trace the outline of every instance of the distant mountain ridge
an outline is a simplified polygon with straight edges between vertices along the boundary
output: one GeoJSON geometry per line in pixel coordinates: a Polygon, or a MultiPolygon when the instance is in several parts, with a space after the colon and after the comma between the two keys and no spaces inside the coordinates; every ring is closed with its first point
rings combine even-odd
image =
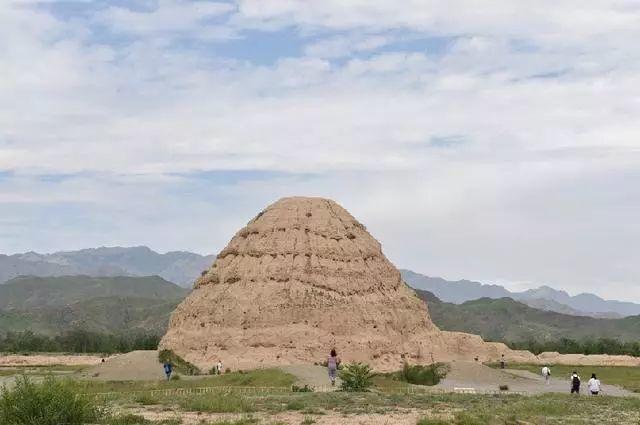
{"type": "Polygon", "coordinates": [[[115,296],[125,298],[143,298],[153,300],[170,300],[182,298],[188,294],[187,290],[157,276],[141,277],[100,277],[78,276],[43,277],[26,276],[14,278],[0,287],[0,310],[26,310],[34,308],[53,307],[58,307],[92,299],[111,297],[115,296]]]}
{"type": "Polygon", "coordinates": [[[10,332],[29,330],[39,334],[56,335],[69,330],[78,329],[97,332],[116,333],[135,331],[162,333],[166,328],[170,314],[189,291],[157,276],[141,277],[100,277],[78,276],[42,277],[26,276],[13,279],[0,287],[0,335],[10,332]]]}
{"type": "Polygon", "coordinates": [[[190,287],[201,272],[211,266],[215,259],[213,255],[205,256],[189,252],[177,251],[160,254],[143,245],[138,247],[105,247],[85,249],[74,251],[63,251],[50,254],[41,254],[34,252],[10,255],[0,255],[0,284],[18,276],[60,276],[77,275],[100,276],[149,276],[156,275],[184,287],[190,287]]]}
{"type": "Polygon", "coordinates": [[[563,338],[583,340],[606,338],[629,342],[637,341],[640,336],[640,316],[634,316],[618,319],[601,319],[589,317],[569,315],[536,309],[507,297],[498,299],[482,298],[458,304],[442,302],[432,292],[416,289],[417,296],[428,304],[430,315],[435,324],[442,329],[452,331],[459,331],[477,334],[488,340],[510,342],[533,340],[541,342],[559,340],[563,338]]]}
{"type": "Polygon", "coordinates": [[[583,293],[572,297],[566,292],[545,286],[521,292],[512,292],[499,285],[490,285],[467,280],[451,281],[436,277],[430,277],[408,270],[401,270],[404,281],[414,288],[429,291],[445,302],[459,304],[482,298],[489,298],[493,299],[508,298],[519,301],[534,308],[566,314],[590,316],[601,318],[613,318],[640,315],[640,304],[611,300],[605,300],[595,295],[583,293]]]}

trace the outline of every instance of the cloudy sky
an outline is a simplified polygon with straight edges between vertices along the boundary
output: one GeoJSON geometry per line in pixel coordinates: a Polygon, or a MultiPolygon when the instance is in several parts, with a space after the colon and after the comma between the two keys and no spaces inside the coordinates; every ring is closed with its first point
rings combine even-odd
{"type": "Polygon", "coordinates": [[[49,251],[106,245],[147,245],[159,251],[183,249],[204,253],[218,253],[235,231],[266,205],[287,194],[332,197],[353,213],[383,244],[384,251],[396,265],[434,276],[475,279],[519,289],[546,284],[576,293],[589,290],[605,297],[640,300],[640,2],[620,0],[440,0],[241,0],[236,2],[160,0],[35,1],[1,0],[0,5],[0,252],[49,251]]]}

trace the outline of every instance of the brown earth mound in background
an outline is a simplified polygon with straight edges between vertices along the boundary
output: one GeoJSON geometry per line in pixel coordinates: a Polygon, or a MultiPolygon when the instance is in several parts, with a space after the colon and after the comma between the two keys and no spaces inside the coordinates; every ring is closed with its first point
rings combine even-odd
{"type": "Polygon", "coordinates": [[[234,236],[209,270],[196,282],[194,290],[178,307],[171,317],[169,329],[161,342],[161,349],[170,349],[187,360],[207,369],[221,358],[227,366],[243,369],[272,365],[321,362],[325,359],[329,350],[335,346],[344,361],[365,361],[379,370],[398,370],[405,359],[412,363],[430,363],[433,357],[436,361],[469,360],[478,357],[480,361],[497,360],[502,353],[510,361],[536,361],[532,353],[512,351],[502,344],[485,342],[478,336],[454,332],[442,332],[431,322],[426,306],[402,280],[399,272],[382,253],[381,246],[354,217],[338,204],[328,199],[295,197],[281,199],[261,212],[234,236]]]}

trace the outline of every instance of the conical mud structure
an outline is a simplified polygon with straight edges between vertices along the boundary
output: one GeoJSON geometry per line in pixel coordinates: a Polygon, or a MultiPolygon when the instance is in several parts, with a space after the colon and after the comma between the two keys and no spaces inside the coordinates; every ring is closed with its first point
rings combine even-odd
{"type": "Polygon", "coordinates": [[[261,212],[236,234],[211,267],[195,284],[194,290],[178,307],[172,315],[168,332],[161,341],[161,349],[171,349],[184,358],[206,369],[222,358],[230,366],[243,369],[280,364],[313,363],[323,361],[334,346],[345,361],[365,361],[379,370],[396,370],[407,360],[414,363],[431,363],[432,356],[437,361],[478,358],[482,360],[497,359],[501,354],[526,360],[530,354],[510,351],[503,344],[485,343],[478,336],[440,331],[431,321],[425,304],[402,282],[400,273],[382,253],[381,246],[354,217],[338,204],[328,199],[295,197],[281,199],[261,212]]]}

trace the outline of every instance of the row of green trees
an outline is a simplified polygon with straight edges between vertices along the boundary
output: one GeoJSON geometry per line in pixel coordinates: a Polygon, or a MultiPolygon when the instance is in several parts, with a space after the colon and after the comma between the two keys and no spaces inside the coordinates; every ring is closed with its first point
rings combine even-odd
{"type": "Polygon", "coordinates": [[[542,341],[532,339],[507,343],[508,346],[514,349],[521,349],[530,351],[536,354],[548,351],[552,352],[556,351],[562,354],[599,354],[640,356],[640,341],[628,342],[620,341],[615,339],[601,338],[578,340],[567,338],[562,338],[558,340],[542,341]]]}
{"type": "Polygon", "coordinates": [[[18,353],[23,352],[63,352],[86,353],[118,353],[136,350],[153,350],[157,348],[160,338],[157,334],[142,332],[131,332],[120,334],[109,334],[92,332],[80,329],[75,329],[56,336],[49,336],[36,334],[31,331],[15,332],[10,332],[0,337],[0,352],[18,353]]]}

